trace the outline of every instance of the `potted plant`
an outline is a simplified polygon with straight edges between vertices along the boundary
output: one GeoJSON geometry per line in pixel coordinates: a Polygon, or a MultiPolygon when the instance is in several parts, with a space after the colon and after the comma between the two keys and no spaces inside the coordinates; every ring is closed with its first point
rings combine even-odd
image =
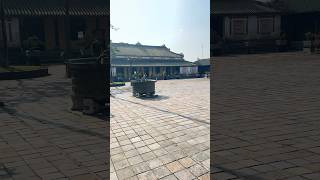
{"type": "Polygon", "coordinates": [[[26,50],[43,50],[44,48],[44,43],[36,36],[31,36],[29,37],[25,40],[23,42],[23,48],[26,50]]]}
{"type": "Polygon", "coordinates": [[[42,50],[43,52],[44,48],[44,43],[36,36],[31,36],[22,42],[23,49],[25,50],[25,55],[27,58],[26,64],[31,65],[40,65],[40,60],[39,58],[42,50]]]}
{"type": "Polygon", "coordinates": [[[306,52],[310,53],[313,52],[314,47],[313,49],[314,34],[310,32],[306,32],[308,33],[305,33],[305,40],[303,42],[303,51],[306,52]]]}

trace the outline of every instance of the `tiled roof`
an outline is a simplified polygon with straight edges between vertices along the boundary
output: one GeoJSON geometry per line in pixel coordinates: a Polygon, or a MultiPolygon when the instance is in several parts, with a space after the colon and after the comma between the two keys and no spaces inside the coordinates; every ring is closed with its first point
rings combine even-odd
{"type": "Polygon", "coordinates": [[[194,62],[196,65],[201,66],[210,66],[210,59],[209,58],[207,59],[200,59],[194,62]]]}
{"type": "Polygon", "coordinates": [[[280,2],[283,6],[282,8],[290,12],[300,13],[311,12],[320,12],[320,0],[281,0],[280,2]]]}
{"type": "Polygon", "coordinates": [[[213,11],[211,12],[215,15],[221,15],[240,14],[269,14],[278,13],[278,11],[272,8],[266,6],[264,3],[253,0],[216,0],[211,4],[213,11]]]}
{"type": "Polygon", "coordinates": [[[138,43],[137,44],[119,43],[112,43],[112,47],[114,52],[114,56],[119,56],[138,57],[151,57],[158,58],[172,58],[183,59],[183,54],[178,54],[171,51],[165,45],[161,46],[156,46],[142,45],[138,43]]]}
{"type": "Polygon", "coordinates": [[[193,66],[194,64],[183,59],[183,54],[178,54],[171,51],[165,45],[159,46],[142,45],[139,43],[135,44],[121,43],[112,43],[111,47],[112,47],[113,54],[111,60],[111,65],[114,66],[193,66]]]}
{"type": "MultiPolygon", "coordinates": [[[[8,16],[61,16],[65,14],[65,0],[4,0],[5,14],[8,16]]],[[[71,16],[104,16],[109,15],[109,8],[106,0],[69,0],[70,4],[69,12],[71,16]]]]}

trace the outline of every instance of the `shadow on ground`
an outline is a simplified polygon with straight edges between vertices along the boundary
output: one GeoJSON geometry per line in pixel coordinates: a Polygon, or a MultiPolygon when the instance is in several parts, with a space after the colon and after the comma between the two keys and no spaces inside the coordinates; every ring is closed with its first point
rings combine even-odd
{"type": "Polygon", "coordinates": [[[152,101],[157,101],[166,100],[170,98],[169,96],[157,95],[155,95],[150,97],[146,96],[137,97],[138,99],[152,101]]]}
{"type": "Polygon", "coordinates": [[[124,101],[138,105],[146,107],[159,111],[166,113],[173,114],[171,115],[176,115],[190,120],[205,124],[210,124],[210,122],[208,122],[195,118],[190,117],[174,112],[173,112],[163,109],[151,106],[149,106],[145,104],[137,102],[132,101],[127,99],[117,97],[113,97],[118,99],[124,101]]]}
{"type": "MultiPolygon", "coordinates": [[[[56,122],[37,117],[27,114],[19,112],[16,110],[11,108],[5,107],[0,107],[0,113],[3,112],[7,113],[12,116],[17,117],[21,120],[27,119],[30,120],[38,122],[38,123],[50,125],[57,128],[62,128],[70,131],[73,132],[84,134],[91,136],[98,137],[102,139],[106,139],[106,135],[102,134],[87,130],[88,129],[82,129],[71,126],[56,122]]],[[[108,116],[106,115],[108,114],[100,114],[95,116],[96,117],[99,119],[106,121],[108,116]]]]}

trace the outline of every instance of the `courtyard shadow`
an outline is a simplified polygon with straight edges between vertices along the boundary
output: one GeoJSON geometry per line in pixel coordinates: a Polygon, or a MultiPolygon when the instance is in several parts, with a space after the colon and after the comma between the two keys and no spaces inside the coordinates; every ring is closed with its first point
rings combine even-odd
{"type": "MultiPolygon", "coordinates": [[[[70,89],[71,87],[69,82],[63,82],[65,81],[57,82],[53,82],[45,81],[41,80],[36,80],[39,81],[35,84],[31,84],[34,83],[30,80],[26,81],[20,80],[15,80],[17,81],[17,85],[13,87],[8,88],[4,90],[0,91],[1,94],[3,94],[3,100],[1,100],[9,103],[7,104],[15,105],[24,103],[28,103],[37,102],[43,99],[44,98],[67,96],[70,94],[70,89]]],[[[0,84],[1,85],[6,85],[4,84],[0,84]]]]}
{"type": "Polygon", "coordinates": [[[105,121],[109,120],[111,115],[110,116],[110,111],[109,113],[106,109],[106,111],[101,112],[97,114],[91,115],[86,115],[89,116],[94,117],[101,120],[105,121]]]}
{"type": "Polygon", "coordinates": [[[164,112],[170,114],[171,114],[182,117],[182,118],[189,119],[189,120],[198,122],[204,124],[210,124],[210,122],[208,122],[195,118],[190,117],[174,112],[173,112],[163,109],[151,106],[146,105],[138,102],[136,102],[122,98],[117,97],[113,97],[118,99],[124,101],[138,105],[146,107],[159,111],[164,112]]]}
{"type": "MultiPolygon", "coordinates": [[[[250,175],[236,171],[232,170],[233,169],[226,168],[222,166],[214,165],[212,165],[211,168],[216,168],[221,170],[226,173],[236,176],[237,178],[241,178],[249,180],[264,180],[264,178],[259,177],[256,175],[250,175]]],[[[213,175],[214,177],[214,174],[213,175]]]]}
{"type": "MultiPolygon", "coordinates": [[[[19,112],[15,109],[5,107],[1,107],[0,109],[0,113],[2,112],[7,113],[12,116],[17,117],[21,120],[23,121],[28,120],[35,121],[42,124],[47,124],[57,128],[62,128],[76,133],[85,134],[89,136],[97,137],[103,139],[107,138],[107,135],[85,129],[75,127],[61,123],[52,121],[37,117],[27,114],[19,112]]],[[[103,119],[105,122],[107,119],[108,115],[101,114],[96,116],[100,119],[103,119]]]]}
{"type": "Polygon", "coordinates": [[[169,96],[159,95],[155,95],[150,97],[146,96],[138,97],[138,99],[146,100],[153,101],[158,101],[165,100],[171,98],[169,96]]]}

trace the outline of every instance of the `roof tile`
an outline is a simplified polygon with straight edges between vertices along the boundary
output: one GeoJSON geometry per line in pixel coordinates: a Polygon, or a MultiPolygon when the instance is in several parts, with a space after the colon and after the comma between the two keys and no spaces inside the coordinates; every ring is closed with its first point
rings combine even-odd
{"type": "MultiPolygon", "coordinates": [[[[5,11],[6,15],[15,16],[23,15],[24,16],[43,16],[47,15],[60,16],[65,14],[64,10],[65,4],[65,0],[5,0],[4,3],[5,11]]],[[[108,16],[109,7],[105,0],[70,0],[70,15],[74,15],[83,16],[83,15],[90,16],[108,16]]]]}
{"type": "Polygon", "coordinates": [[[142,57],[159,57],[178,58],[183,59],[183,55],[182,54],[178,54],[171,51],[167,47],[163,46],[151,46],[135,44],[119,43],[112,43],[112,47],[114,48],[116,57],[117,56],[123,56],[142,57]]]}
{"type": "Polygon", "coordinates": [[[278,13],[278,11],[274,9],[269,7],[261,2],[260,2],[253,0],[215,0],[215,1],[212,5],[213,14],[216,15],[235,14],[251,14],[270,13],[278,13]]]}
{"type": "Polygon", "coordinates": [[[111,46],[114,50],[114,53],[111,59],[111,65],[114,66],[193,66],[194,64],[190,62],[184,60],[182,54],[178,54],[171,51],[167,47],[163,46],[150,46],[138,44],[116,43],[112,43],[111,46]]]}

